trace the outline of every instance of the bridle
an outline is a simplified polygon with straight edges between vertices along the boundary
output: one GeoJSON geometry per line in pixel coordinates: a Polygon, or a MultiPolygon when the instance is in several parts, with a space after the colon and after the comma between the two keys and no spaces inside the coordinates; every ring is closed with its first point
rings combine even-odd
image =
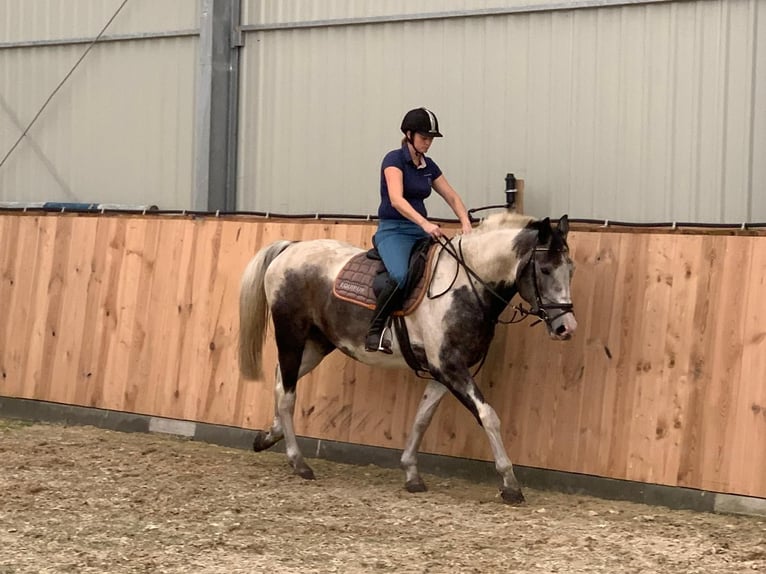
{"type": "MultiPolygon", "coordinates": [[[[522,322],[530,314],[539,318],[529,326],[533,326],[544,320],[549,330],[553,331],[552,322],[566,313],[573,313],[573,307],[572,303],[560,304],[545,304],[542,300],[537,278],[537,264],[535,258],[535,253],[548,251],[546,248],[536,247],[515,280],[518,285],[518,277],[523,276],[526,268],[532,265],[532,271],[535,296],[535,305],[529,309],[525,308],[520,304],[513,306],[514,313],[510,320],[502,321],[497,317],[493,317],[480,295],[474,281],[483,287],[496,299],[502,304],[502,309],[506,308],[511,302],[498,293],[471,268],[467,264],[463,255],[462,246],[462,237],[458,236],[457,249],[452,245],[452,239],[435,238],[442,248],[436,258],[434,267],[438,266],[441,254],[445,251],[455,259],[457,264],[455,275],[447,288],[440,293],[433,295],[431,289],[435,276],[434,272],[427,288],[427,298],[436,299],[444,295],[452,289],[459,274],[460,267],[464,270],[477,302],[486,317],[490,317],[494,323],[509,324],[522,322]],[[561,311],[553,317],[548,313],[553,310],[561,311]]],[[[486,359],[489,348],[487,348],[477,365],[472,377],[476,376],[481,369],[486,359]]],[[[431,378],[420,373],[428,370],[421,367],[414,366],[407,360],[418,378],[431,378]]],[[[402,321],[402,326],[406,333],[406,328],[402,321]]]]}
{"type": "Polygon", "coordinates": [[[552,323],[560,317],[568,313],[573,313],[573,303],[544,303],[541,296],[538,282],[537,265],[535,253],[540,252],[547,252],[549,249],[542,247],[536,247],[519,276],[522,276],[527,267],[532,266],[532,282],[534,287],[535,303],[533,307],[529,309],[525,309],[521,303],[513,307],[513,308],[525,317],[531,315],[538,317],[538,321],[533,322],[531,327],[543,320],[552,331],[552,323]],[[560,312],[550,317],[549,311],[559,310],[560,312]]]}
{"type": "MultiPolygon", "coordinates": [[[[522,277],[531,264],[532,281],[534,288],[535,302],[532,307],[526,309],[522,303],[513,306],[514,313],[510,320],[503,321],[498,318],[494,319],[495,323],[510,324],[520,322],[531,315],[539,318],[529,326],[533,326],[544,321],[549,329],[553,330],[552,322],[568,313],[573,313],[573,303],[543,303],[538,282],[537,264],[535,254],[549,251],[544,247],[536,247],[522,269],[517,275],[516,283],[519,283],[518,277],[522,277]],[[552,311],[560,311],[552,315],[552,311]]],[[[442,252],[445,251],[453,257],[458,264],[458,268],[462,267],[468,277],[468,281],[479,305],[488,316],[489,312],[482,300],[474,281],[483,287],[506,308],[511,302],[495,291],[472,269],[466,264],[462,249],[462,237],[458,236],[458,246],[457,250],[452,244],[452,238],[447,239],[435,238],[442,248],[437,257],[436,264],[437,266],[442,252]]],[[[443,291],[437,295],[431,295],[431,283],[428,287],[428,298],[433,299],[443,296],[451,289],[457,278],[457,272],[449,286],[443,291]]]]}

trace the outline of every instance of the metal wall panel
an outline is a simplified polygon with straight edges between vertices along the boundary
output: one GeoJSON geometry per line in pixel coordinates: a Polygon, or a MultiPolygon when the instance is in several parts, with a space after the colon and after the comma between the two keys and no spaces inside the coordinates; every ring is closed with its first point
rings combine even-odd
{"type": "MultiPolygon", "coordinates": [[[[253,31],[246,33],[241,90],[240,208],[295,213],[315,212],[374,213],[377,205],[379,162],[386,151],[398,146],[401,114],[412,106],[427,105],[438,114],[446,137],[436,142],[430,153],[471,207],[501,201],[505,174],[510,171],[526,180],[525,209],[532,214],[637,221],[736,222],[766,220],[764,158],[766,143],[764,109],[766,38],[764,31],[766,0],[707,0],[512,14],[495,16],[253,31]]],[[[360,15],[359,3],[295,3],[245,2],[245,23],[369,16],[378,4],[406,10],[410,3],[365,3],[370,13],[360,15]]],[[[436,198],[430,204],[432,215],[449,216],[451,212],[436,198]]],[[[476,3],[430,4],[435,12],[476,3]]]]}
{"type": "MultiPolygon", "coordinates": [[[[122,4],[122,0],[0,0],[0,44],[19,42],[62,40],[95,36],[122,4]]],[[[108,34],[129,34],[163,32],[173,30],[194,29],[198,27],[198,2],[189,0],[129,0],[119,15],[109,27],[108,34]]]]}
{"type": "MultiPolygon", "coordinates": [[[[54,98],[28,134],[0,169],[0,201],[19,202],[57,201],[133,204],[155,204],[165,208],[189,208],[191,200],[193,172],[194,86],[197,38],[173,38],[99,44],[92,50],[54,98]]],[[[4,156],[53,90],[84,51],[82,45],[0,49],[0,158],[4,156]]]]}
{"type": "MultiPolygon", "coordinates": [[[[0,168],[0,201],[17,202],[57,201],[132,204],[155,204],[168,208],[190,208],[192,203],[195,78],[197,60],[199,3],[186,0],[129,0],[105,32],[104,39],[122,39],[97,44],[89,53],[45,109],[20,144],[0,168]]],[[[85,50],[121,5],[123,0],[35,0],[0,0],[0,161],[85,50]]]]}

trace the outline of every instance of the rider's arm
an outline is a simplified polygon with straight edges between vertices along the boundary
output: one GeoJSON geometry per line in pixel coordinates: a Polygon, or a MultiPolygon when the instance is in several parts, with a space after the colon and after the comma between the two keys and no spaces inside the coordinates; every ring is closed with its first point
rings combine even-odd
{"type": "Polygon", "coordinates": [[[446,201],[460,221],[461,225],[461,229],[463,233],[470,233],[472,229],[471,223],[465,206],[462,200],[458,194],[450,184],[444,175],[441,175],[431,183],[433,188],[446,201]]]}

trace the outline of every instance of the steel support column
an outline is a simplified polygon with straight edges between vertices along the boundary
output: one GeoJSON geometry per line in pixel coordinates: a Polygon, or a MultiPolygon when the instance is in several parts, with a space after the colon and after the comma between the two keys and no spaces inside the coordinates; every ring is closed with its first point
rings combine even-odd
{"type": "Polygon", "coordinates": [[[211,210],[232,211],[236,209],[236,172],[238,104],[239,58],[238,28],[240,21],[240,0],[200,0],[200,32],[195,121],[195,183],[191,208],[198,210],[211,210]]]}

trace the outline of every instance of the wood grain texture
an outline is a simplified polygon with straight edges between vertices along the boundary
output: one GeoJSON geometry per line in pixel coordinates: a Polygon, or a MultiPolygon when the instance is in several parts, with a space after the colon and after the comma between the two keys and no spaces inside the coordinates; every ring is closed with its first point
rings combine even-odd
{"type": "MultiPolygon", "coordinates": [[[[574,228],[569,239],[577,268],[572,285],[579,329],[572,342],[551,342],[541,326],[500,325],[478,382],[502,420],[504,439],[514,462],[525,465],[766,498],[766,290],[766,238],[762,235],[574,228]]],[[[273,416],[273,374],[277,359],[270,331],[265,350],[265,381],[246,382],[238,376],[237,357],[239,279],[247,263],[259,248],[279,239],[335,238],[369,248],[374,223],[170,216],[108,216],[0,213],[0,395],[36,399],[251,428],[267,428],[273,416]]],[[[372,370],[335,353],[299,383],[296,424],[300,435],[401,449],[425,384],[406,370],[372,370]]],[[[490,459],[485,433],[462,406],[447,396],[423,441],[423,451],[469,458],[490,459]]]]}

